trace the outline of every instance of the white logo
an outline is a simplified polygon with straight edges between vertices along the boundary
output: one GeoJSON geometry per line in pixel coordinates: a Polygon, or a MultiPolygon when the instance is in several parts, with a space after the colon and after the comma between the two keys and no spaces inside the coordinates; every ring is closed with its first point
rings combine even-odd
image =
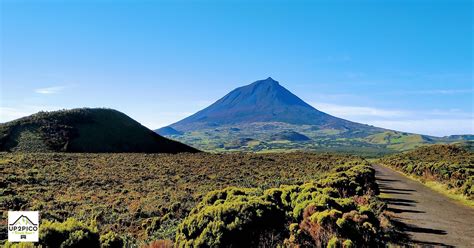
{"type": "Polygon", "coordinates": [[[39,211],[8,211],[8,242],[38,242],[39,226],[39,211]]]}

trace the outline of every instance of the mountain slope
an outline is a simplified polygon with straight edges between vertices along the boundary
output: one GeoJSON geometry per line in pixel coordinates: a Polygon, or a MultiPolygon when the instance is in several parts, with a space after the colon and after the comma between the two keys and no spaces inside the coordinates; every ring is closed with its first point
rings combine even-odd
{"type": "Polygon", "coordinates": [[[320,111],[305,102],[270,77],[235,89],[208,107],[182,120],[155,131],[159,133],[203,150],[214,151],[265,151],[270,150],[277,151],[300,150],[343,150],[349,152],[355,150],[373,153],[377,153],[386,148],[386,145],[373,144],[364,139],[368,136],[383,132],[387,130],[338,118],[320,111]],[[251,140],[248,142],[239,142],[243,140],[251,140]]]}
{"type": "Polygon", "coordinates": [[[168,126],[169,127],[164,127],[157,130],[155,131],[160,135],[181,135],[184,133],[173,128],[168,126]]]}
{"type": "Polygon", "coordinates": [[[260,80],[246,86],[240,87],[232,91],[208,107],[170,126],[175,129],[181,131],[191,131],[225,125],[232,125],[242,123],[269,122],[280,122],[298,125],[311,125],[320,127],[321,129],[326,128],[344,129],[348,130],[353,129],[366,129],[375,130],[376,128],[361,124],[352,122],[329,115],[318,110],[311,106],[283,87],[276,81],[269,77],[264,80],[260,80]]]}
{"type": "Polygon", "coordinates": [[[48,152],[52,151],[73,152],[133,152],[164,153],[197,152],[194,148],[163,137],[144,127],[137,122],[121,112],[110,109],[93,109],[86,108],[49,112],[42,112],[6,123],[0,125],[0,151],[48,152]]]}
{"type": "Polygon", "coordinates": [[[332,116],[316,109],[299,98],[270,77],[239,88],[235,89],[208,107],[182,120],[155,131],[161,134],[203,150],[214,151],[248,151],[261,152],[265,151],[314,150],[340,151],[365,155],[378,155],[411,149],[427,144],[452,142],[473,139],[468,135],[441,138],[394,131],[353,122],[332,116]]]}

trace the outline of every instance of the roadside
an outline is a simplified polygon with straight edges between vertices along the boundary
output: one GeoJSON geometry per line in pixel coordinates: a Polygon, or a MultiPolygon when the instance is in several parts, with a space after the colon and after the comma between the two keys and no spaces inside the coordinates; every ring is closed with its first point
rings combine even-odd
{"type": "Polygon", "coordinates": [[[408,178],[401,174],[389,168],[378,165],[372,165],[376,171],[376,178],[381,190],[381,196],[388,204],[388,209],[397,215],[397,221],[401,224],[402,228],[410,237],[413,243],[421,246],[464,247],[474,247],[474,209],[453,201],[446,196],[432,190],[421,183],[408,178]]]}
{"type": "Polygon", "coordinates": [[[474,208],[474,201],[469,199],[464,195],[458,194],[460,193],[455,192],[455,189],[448,189],[447,185],[437,181],[424,179],[423,178],[397,171],[399,173],[410,179],[421,183],[432,190],[444,195],[445,196],[455,201],[460,204],[464,204],[464,205],[469,207],[474,208]]]}

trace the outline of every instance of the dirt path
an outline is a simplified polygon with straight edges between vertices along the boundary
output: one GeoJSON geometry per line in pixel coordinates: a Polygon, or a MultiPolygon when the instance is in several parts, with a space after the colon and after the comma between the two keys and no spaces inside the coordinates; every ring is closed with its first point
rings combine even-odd
{"type": "Polygon", "coordinates": [[[421,246],[462,247],[474,247],[474,209],[468,207],[455,202],[445,196],[434,191],[421,184],[406,177],[401,174],[383,166],[374,165],[376,172],[377,181],[390,210],[397,214],[404,229],[412,240],[412,242],[421,246]]]}

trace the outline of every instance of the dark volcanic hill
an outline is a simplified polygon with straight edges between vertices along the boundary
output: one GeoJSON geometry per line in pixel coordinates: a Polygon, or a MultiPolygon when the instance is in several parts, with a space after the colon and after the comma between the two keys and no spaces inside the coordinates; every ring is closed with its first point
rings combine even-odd
{"type": "Polygon", "coordinates": [[[350,130],[354,129],[363,130],[367,129],[374,130],[374,128],[370,126],[352,122],[329,115],[318,110],[311,106],[283,87],[276,81],[269,77],[264,80],[260,80],[246,86],[240,87],[232,91],[208,107],[176,123],[170,125],[173,129],[185,132],[225,125],[232,125],[245,123],[266,122],[280,122],[298,125],[312,125],[322,129],[326,129],[330,128],[335,129],[350,130]]]}
{"type": "Polygon", "coordinates": [[[53,151],[68,152],[131,152],[164,153],[197,152],[197,150],[181,143],[165,138],[148,129],[126,115],[118,111],[110,109],[94,109],[84,108],[49,112],[42,112],[6,123],[0,124],[0,151],[49,152],[53,151]]]}

